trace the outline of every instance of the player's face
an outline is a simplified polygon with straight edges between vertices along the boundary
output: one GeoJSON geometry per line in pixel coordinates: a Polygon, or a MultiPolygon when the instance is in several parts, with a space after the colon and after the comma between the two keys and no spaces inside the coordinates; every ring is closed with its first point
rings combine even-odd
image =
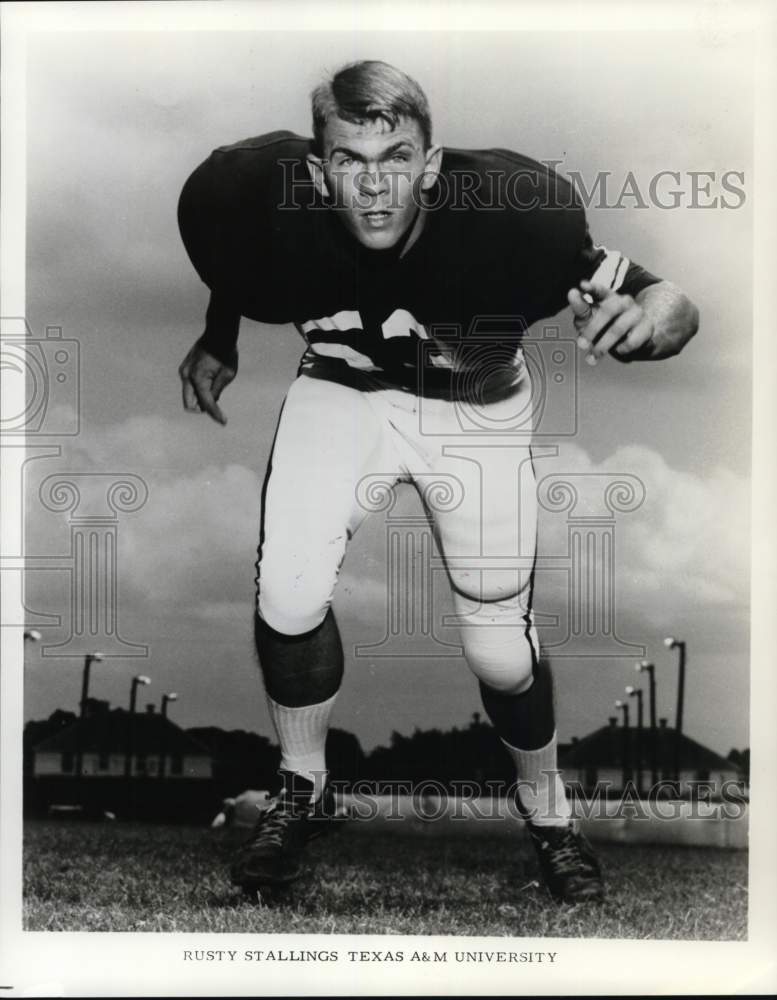
{"type": "Polygon", "coordinates": [[[394,128],[382,120],[357,124],[331,117],[323,138],[323,158],[308,157],[314,181],[324,186],[333,205],[346,228],[362,245],[370,249],[383,250],[394,246],[416,221],[425,190],[433,186],[439,169],[440,147],[424,148],[423,134],[417,122],[401,118],[394,128]]]}

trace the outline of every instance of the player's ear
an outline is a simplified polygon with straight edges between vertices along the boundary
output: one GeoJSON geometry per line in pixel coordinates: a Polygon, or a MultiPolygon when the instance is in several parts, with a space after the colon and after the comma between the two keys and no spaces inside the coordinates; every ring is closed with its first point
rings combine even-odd
{"type": "Polygon", "coordinates": [[[424,172],[421,183],[422,190],[426,191],[433,187],[440,172],[442,160],[442,147],[439,145],[433,145],[426,151],[424,172]]]}
{"type": "Polygon", "coordinates": [[[323,160],[311,152],[306,155],[306,163],[313,184],[317,192],[324,198],[328,198],[328,191],[326,183],[323,160]]]}

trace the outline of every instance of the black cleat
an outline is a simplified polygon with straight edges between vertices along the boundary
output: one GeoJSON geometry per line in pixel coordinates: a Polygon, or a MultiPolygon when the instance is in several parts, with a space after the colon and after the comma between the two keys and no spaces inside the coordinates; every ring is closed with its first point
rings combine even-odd
{"type": "Polygon", "coordinates": [[[537,855],[543,878],[551,894],[557,901],[571,903],[596,902],[603,900],[604,890],[600,865],[588,840],[569,824],[562,827],[542,826],[526,823],[537,855]]]}
{"type": "Polygon", "coordinates": [[[306,845],[312,840],[328,831],[333,822],[340,818],[335,809],[333,797],[325,791],[321,799],[314,804],[309,801],[314,786],[297,775],[285,776],[284,787],[271,806],[260,815],[249,838],[238,848],[232,860],[230,871],[232,882],[250,893],[269,886],[284,886],[298,879],[304,871],[303,859],[306,845]]]}

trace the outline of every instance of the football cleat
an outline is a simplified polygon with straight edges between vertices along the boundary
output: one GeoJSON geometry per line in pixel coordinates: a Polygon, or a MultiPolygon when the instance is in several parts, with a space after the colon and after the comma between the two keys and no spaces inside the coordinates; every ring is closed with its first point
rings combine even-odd
{"type": "Polygon", "coordinates": [[[233,857],[230,868],[231,882],[250,892],[269,886],[284,886],[298,879],[304,871],[304,851],[310,841],[327,832],[333,822],[341,818],[334,806],[333,796],[325,790],[320,800],[313,804],[310,800],[314,785],[296,775],[284,774],[284,788],[270,806],[261,813],[249,837],[238,849],[233,857]]]}
{"type": "Polygon", "coordinates": [[[536,853],[543,878],[551,894],[557,901],[571,903],[595,902],[603,900],[604,890],[600,865],[588,840],[569,824],[562,827],[542,826],[526,823],[536,853]]]}

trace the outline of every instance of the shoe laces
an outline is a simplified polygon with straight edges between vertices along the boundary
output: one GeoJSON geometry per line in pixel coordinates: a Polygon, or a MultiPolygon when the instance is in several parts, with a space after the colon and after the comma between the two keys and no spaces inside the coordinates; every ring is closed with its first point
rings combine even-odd
{"type": "Polygon", "coordinates": [[[561,875],[567,875],[589,870],[589,868],[582,855],[577,838],[571,829],[567,829],[558,839],[555,843],[549,838],[540,835],[536,835],[544,854],[556,874],[561,875]]]}
{"type": "Polygon", "coordinates": [[[284,835],[290,823],[304,815],[288,798],[281,796],[264,812],[257,822],[256,832],[250,839],[245,846],[251,847],[268,845],[281,846],[284,835]]]}

